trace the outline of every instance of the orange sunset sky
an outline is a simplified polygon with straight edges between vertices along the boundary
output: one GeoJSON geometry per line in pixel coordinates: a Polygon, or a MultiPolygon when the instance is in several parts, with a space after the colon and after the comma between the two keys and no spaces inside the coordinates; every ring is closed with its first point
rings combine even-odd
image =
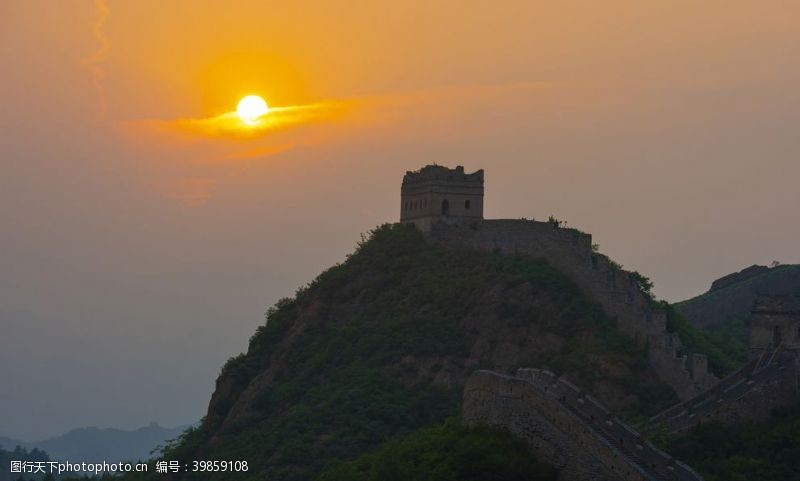
{"type": "Polygon", "coordinates": [[[546,219],[550,213],[593,235],[604,253],[652,278],[658,296],[675,302],[702,292],[715,278],[755,263],[798,262],[800,150],[800,3],[793,1],[437,1],[413,2],[251,1],[193,1],[13,1],[0,3],[0,153],[0,381],[16,387],[0,391],[0,411],[20,412],[12,419],[0,416],[0,435],[32,439],[87,425],[131,428],[155,421],[170,425],[197,421],[204,412],[214,378],[225,359],[242,351],[267,307],[349,253],[362,232],[399,217],[399,189],[403,173],[430,162],[486,170],[486,217],[546,219]],[[275,109],[258,129],[221,121],[246,94],[259,94],[275,109]]]}

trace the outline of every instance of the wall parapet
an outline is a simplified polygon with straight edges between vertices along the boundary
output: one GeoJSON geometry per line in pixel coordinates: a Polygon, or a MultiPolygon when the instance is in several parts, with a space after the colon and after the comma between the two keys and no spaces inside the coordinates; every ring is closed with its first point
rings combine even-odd
{"type": "Polygon", "coordinates": [[[520,369],[515,377],[488,371],[477,371],[468,379],[464,392],[463,417],[467,423],[481,423],[505,427],[526,440],[535,453],[563,470],[562,478],[572,480],[602,479],[632,481],[702,481],[702,477],[688,467],[657,448],[633,428],[622,421],[597,400],[576,386],[548,371],[536,369],[520,369]]]}

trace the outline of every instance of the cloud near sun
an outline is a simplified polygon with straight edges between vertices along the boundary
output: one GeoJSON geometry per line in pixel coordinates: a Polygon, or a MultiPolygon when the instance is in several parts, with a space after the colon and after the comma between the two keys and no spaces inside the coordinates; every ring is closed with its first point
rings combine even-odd
{"type": "Polygon", "coordinates": [[[332,121],[344,114],[350,103],[345,101],[326,101],[318,103],[304,105],[281,107],[270,107],[267,113],[253,119],[245,119],[235,111],[226,112],[216,116],[205,118],[182,118],[171,120],[146,120],[133,122],[136,126],[155,131],[181,133],[209,138],[220,137],[225,138],[260,137],[272,132],[281,131],[316,123],[332,121]]]}

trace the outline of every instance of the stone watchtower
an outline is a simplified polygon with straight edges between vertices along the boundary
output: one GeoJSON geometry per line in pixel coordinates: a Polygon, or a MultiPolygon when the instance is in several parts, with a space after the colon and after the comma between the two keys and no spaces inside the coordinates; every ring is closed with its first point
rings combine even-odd
{"type": "Polygon", "coordinates": [[[800,355],[800,296],[792,295],[776,295],[772,296],[759,296],[756,301],[752,312],[751,325],[750,351],[753,358],[759,357],[766,350],[780,348],[784,351],[792,352],[796,356],[800,355]]]}
{"type": "Polygon", "coordinates": [[[414,223],[418,229],[425,232],[430,231],[436,222],[453,223],[464,221],[483,219],[484,171],[480,170],[470,174],[465,173],[463,165],[452,169],[434,164],[426,166],[417,171],[408,171],[403,178],[401,193],[401,209],[400,222],[405,223],[414,223]]]}

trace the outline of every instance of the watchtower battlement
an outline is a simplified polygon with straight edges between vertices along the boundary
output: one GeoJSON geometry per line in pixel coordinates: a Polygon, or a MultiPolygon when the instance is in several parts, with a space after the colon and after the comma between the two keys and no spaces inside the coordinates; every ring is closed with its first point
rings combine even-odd
{"type": "Polygon", "coordinates": [[[409,171],[404,175],[401,191],[401,209],[400,222],[405,223],[412,223],[423,232],[429,232],[435,223],[440,222],[451,224],[466,220],[479,220],[483,218],[484,170],[479,170],[472,173],[466,173],[463,166],[458,166],[454,169],[434,164],[423,167],[416,171],[409,171]]]}

